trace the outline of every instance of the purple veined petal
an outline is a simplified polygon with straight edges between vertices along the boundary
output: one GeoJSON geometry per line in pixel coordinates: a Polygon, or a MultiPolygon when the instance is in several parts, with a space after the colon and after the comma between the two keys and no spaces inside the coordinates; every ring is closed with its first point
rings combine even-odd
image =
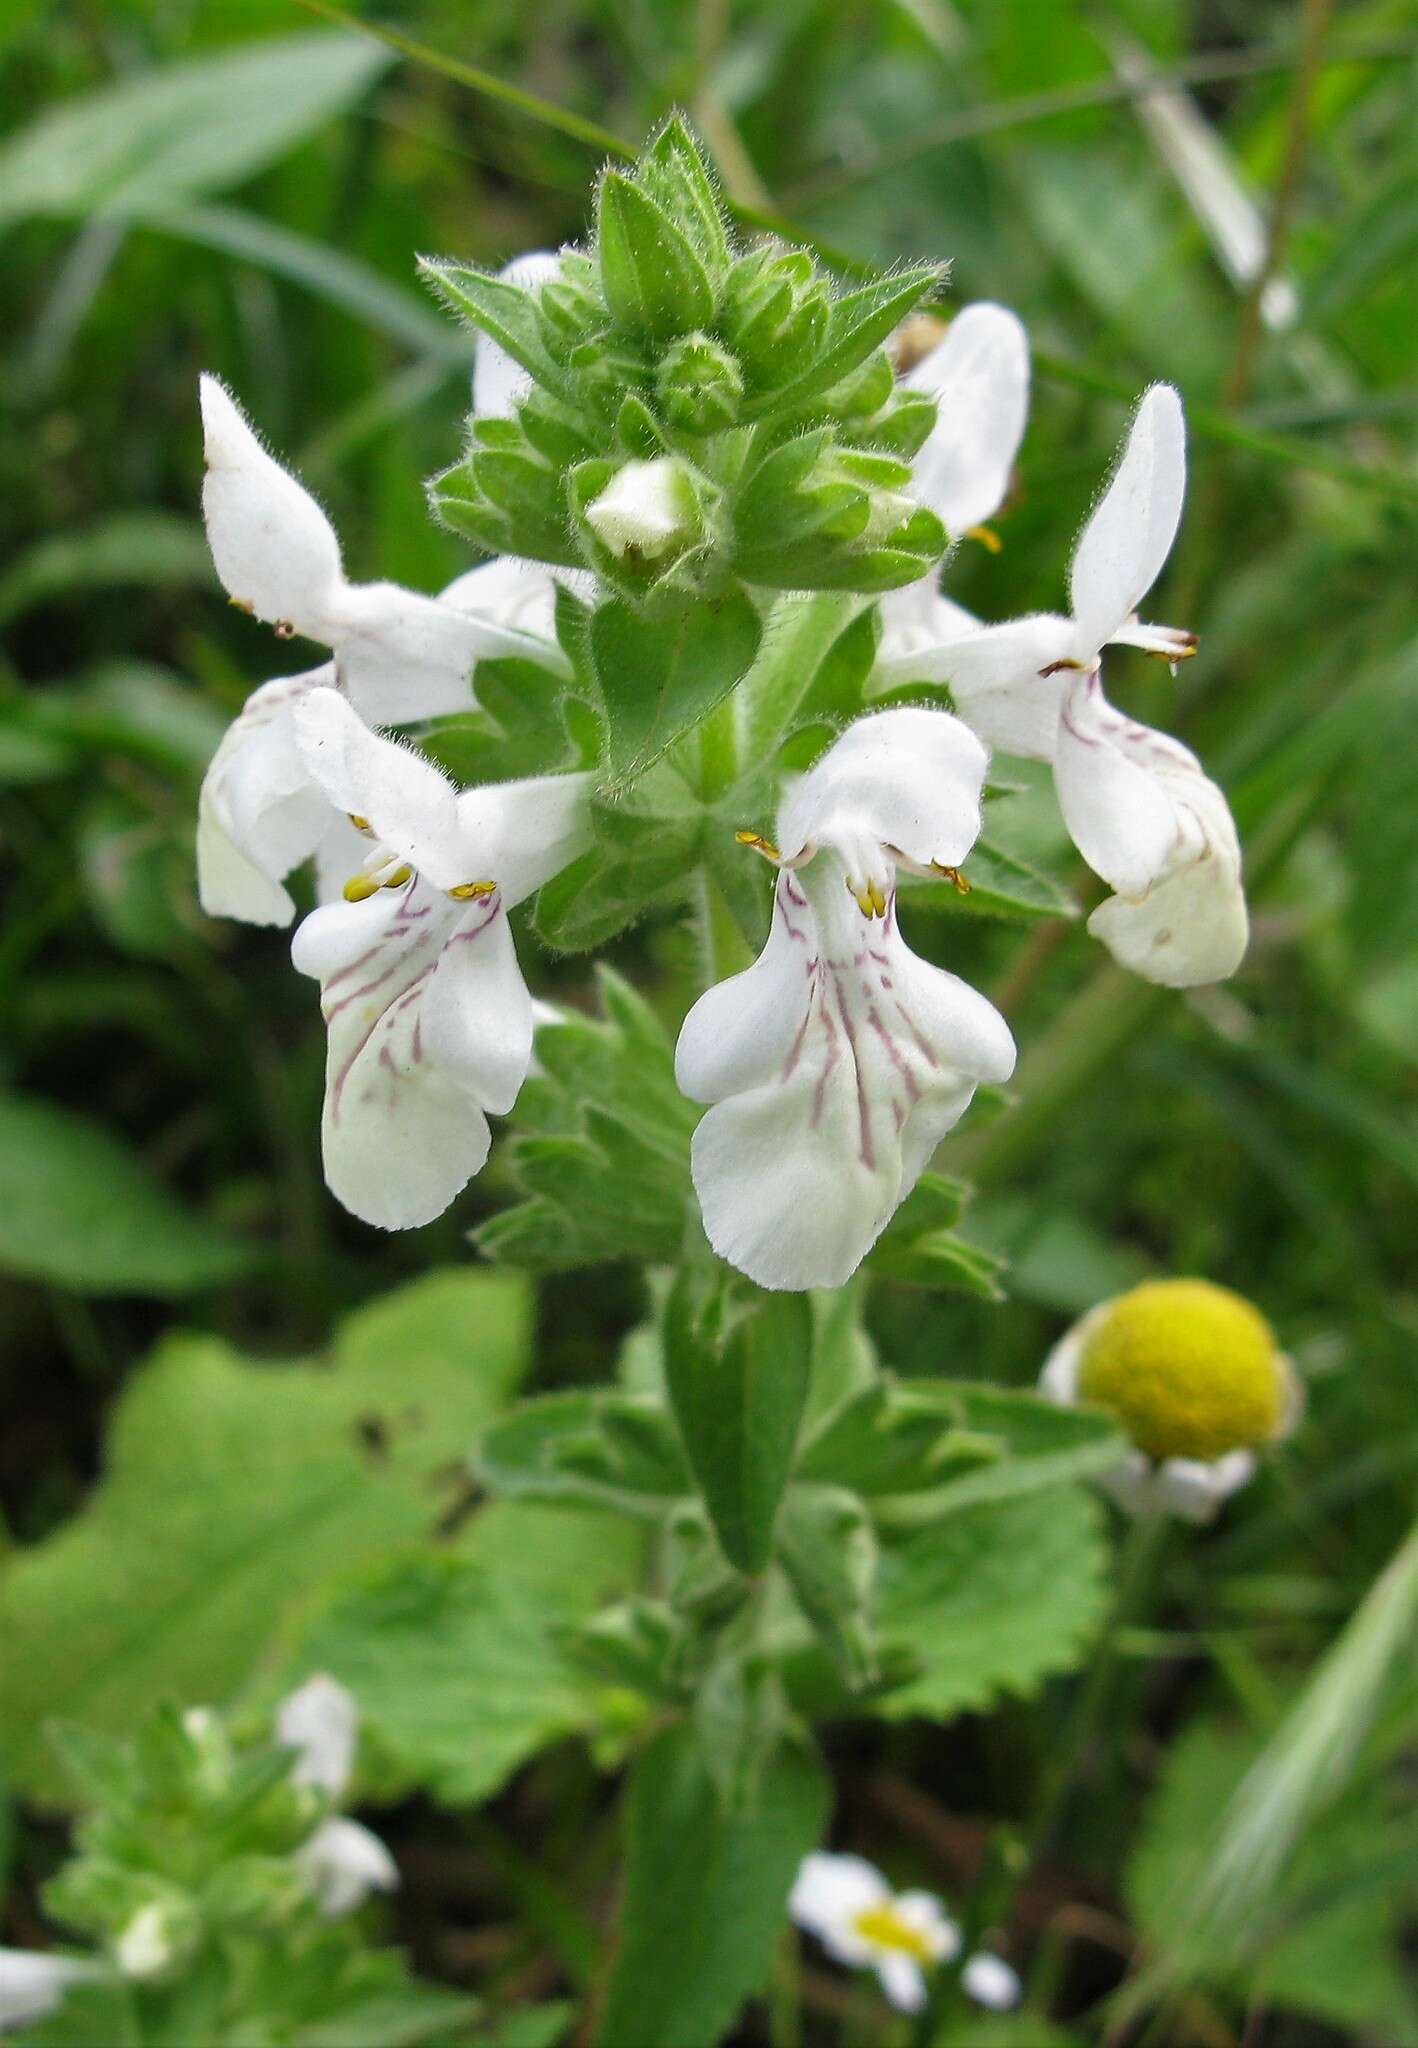
{"type": "Polygon", "coordinates": [[[267,623],[320,640],[329,602],[343,583],[339,543],[324,512],[306,490],[266,450],[235,401],[217,379],[205,374],[199,382],[207,467],[203,487],[203,508],[208,538],[218,575],[234,602],[267,623]]]}
{"type": "Polygon", "coordinates": [[[305,696],[294,712],[297,742],[307,771],[336,810],[366,819],[375,840],[413,865],[422,876],[443,890],[480,878],[468,872],[468,853],[459,831],[457,795],[451,782],[429,761],[409,748],[370,730],[344,697],[334,689],[317,689],[305,696]]]}
{"type": "MultiPolygon", "coordinates": [[[[1089,866],[1122,895],[1140,898],[1164,872],[1179,842],[1180,825],[1175,805],[1157,769],[1164,737],[1123,717],[1105,699],[1098,670],[1071,676],[1062,712],[1054,768],[1055,787],[1069,833],[1089,866]]],[[[1182,759],[1190,759],[1176,742],[1166,742],[1182,759]]]]}
{"type": "Polygon", "coordinates": [[[858,865],[876,866],[866,848],[887,848],[927,871],[933,861],[955,866],[965,859],[979,832],[981,795],[988,758],[984,746],[963,721],[944,711],[908,706],[859,717],[785,796],[776,824],[783,857],[792,860],[814,846],[863,849],[858,865]]]}
{"type": "Polygon", "coordinates": [[[296,968],[319,979],[328,1038],[322,1145],[327,1183],[346,1209],[376,1227],[391,1230],[415,1227],[441,1214],[486,1160],[491,1138],[484,1108],[461,1074],[435,1060],[427,1042],[422,1006],[447,942],[470,912],[485,913],[487,903],[460,904],[418,878],[401,891],[381,890],[365,902],[331,904],[312,913],[297,930],[291,954],[296,968]]]}
{"type": "Polygon", "coordinates": [[[777,880],[769,937],[755,964],[709,989],[694,1003],[681,1028],[675,1056],[676,1081],[681,1092],[693,1101],[714,1103],[770,1080],[781,1068],[807,1024],[819,949],[815,918],[801,885],[791,873],[782,873],[777,880]]]}
{"type": "Polygon", "coordinates": [[[294,902],[283,885],[284,877],[316,851],[328,829],[331,815],[328,802],[306,769],[296,741],[294,709],[313,690],[334,679],[329,665],[298,676],[273,680],[257,689],[228,729],[210,763],[200,792],[196,846],[199,901],[205,913],[263,925],[285,925],[294,915],[294,902]]]}
{"type": "Polygon", "coordinates": [[[1080,657],[1090,661],[1137,609],[1165,563],[1179,526],[1185,490],[1185,429],[1180,397],[1172,386],[1151,386],[1141,401],[1111,480],[1080,536],[1070,570],[1070,603],[1077,624],[1080,657]]]}
{"type": "Polygon", "coordinates": [[[485,1110],[505,1114],[515,1102],[531,1063],[534,1029],[533,1002],[519,969],[505,903],[500,895],[469,904],[457,927],[449,934],[422,1001],[423,1034],[428,1056],[444,1071],[455,1076],[485,1110]]]}
{"type": "Polygon", "coordinates": [[[982,301],[965,308],[952,321],[943,340],[907,375],[906,386],[937,398],[938,421],[912,463],[914,494],[940,518],[953,537],[988,519],[1003,500],[1027,415],[1029,384],[1028,338],[1019,318],[1002,306],[982,301]]]}

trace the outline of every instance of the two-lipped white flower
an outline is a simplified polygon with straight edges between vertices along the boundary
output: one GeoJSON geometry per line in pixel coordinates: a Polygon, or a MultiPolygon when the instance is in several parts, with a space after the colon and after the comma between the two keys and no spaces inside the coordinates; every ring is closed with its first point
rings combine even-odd
{"type": "MultiPolygon", "coordinates": [[[[297,1752],[291,1781],[313,1788],[335,1802],[344,1793],[352,1773],[357,1743],[358,1711],[351,1693],[334,1678],[319,1673],[283,1702],[276,1716],[276,1738],[297,1752]]],[[[300,1850],[297,1858],[313,1896],[328,1917],[338,1917],[356,1908],[371,1891],[389,1891],[398,1886],[399,1872],[386,1846],[372,1831],[346,1816],[331,1815],[322,1820],[300,1850]]]]}
{"type": "Polygon", "coordinates": [[[578,854],[589,839],[587,775],[552,775],[458,791],[434,764],[400,744],[370,731],[339,692],[324,687],[306,693],[293,716],[303,770],[331,808],[354,822],[367,858],[338,901],[314,910],[294,936],[293,964],[319,981],[329,1036],[322,1135],[326,1180],[338,1199],[357,1216],[383,1229],[407,1229],[438,1216],[484,1163],[491,1143],[487,1114],[509,1111],[529,1070],[534,1008],[518,965],[507,913],[578,854]]]}
{"type": "MultiPolygon", "coordinates": [[[[1029,354],[1026,330],[1012,311],[991,302],[968,305],[952,320],[942,340],[901,380],[905,389],[926,393],[937,402],[937,422],[912,461],[912,496],[940,518],[953,543],[973,532],[998,547],[984,526],[1004,500],[1028,412],[1029,354]]],[[[937,569],[926,577],[889,593],[880,601],[883,660],[910,655],[974,628],[973,617],[941,592],[937,569]]]]}
{"type": "Polygon", "coordinates": [[[767,1289],[840,1286],[858,1266],[982,1082],[1004,1082],[1013,1070],[1015,1050],[1008,1028],[989,1002],[959,978],[914,956],[899,933],[896,870],[953,877],[978,835],[986,750],[959,720],[943,712],[906,707],[859,719],[783,797],[775,845],[753,841],[779,868],[769,940],[755,965],[702,995],[684,1022],[676,1054],[676,1077],[685,1095],[712,1105],[692,1140],[692,1172],[709,1241],[717,1253],[767,1289]]]}
{"type": "MultiPolygon", "coordinates": [[[[561,671],[565,665],[552,637],[553,582],[544,568],[507,560],[492,561],[459,578],[437,599],[386,582],[353,585],[344,576],[338,539],[320,506],[268,452],[219,381],[204,375],[200,384],[207,468],[202,498],[208,538],[217,571],[234,604],[273,626],[280,639],[300,635],[332,649],[332,662],[258,687],[228,731],[211,762],[201,792],[197,841],[199,894],[207,913],[262,924],[287,924],[295,912],[283,878],[314,855],[324,892],[349,852],[349,828],[306,775],[294,737],[294,710],[314,688],[338,684],[361,715],[377,724],[407,724],[473,708],[472,669],[482,659],[521,653],[561,671]]],[[[493,363],[487,375],[500,392],[500,368],[493,363]]]]}
{"type": "Polygon", "coordinates": [[[1225,798],[1187,747],[1118,713],[1103,694],[1099,664],[1106,645],[1131,645],[1174,663],[1196,649],[1193,634],[1138,621],[1137,608],[1165,564],[1180,520],[1185,486],[1185,433],[1180,398],[1170,386],[1158,385],[1143,397],[1110,483],[1077,543],[1070,570],[1071,616],[1035,615],[988,628],[973,626],[928,646],[887,647],[878,674],[883,687],[918,678],[947,683],[958,713],[992,746],[1051,762],[1064,820],[1082,856],[1116,893],[1092,914],[1088,925],[1125,967],[1167,986],[1189,986],[1222,979],[1234,971],[1244,954],[1248,930],[1238,840],[1225,798]]]}
{"type": "MultiPolygon", "coordinates": [[[[850,1966],[873,1968],[890,2003],[902,2011],[921,2011],[929,1995],[925,1972],[953,1960],[960,1952],[962,1935],[936,1895],[922,1890],[894,1893],[879,1869],[859,1856],[818,1851],[808,1855],[800,1866],[789,1900],[789,1914],[796,1924],[815,1935],[835,1959],[850,1966]]],[[[992,2010],[1007,2010],[1019,2002],[1022,1987],[1016,1973],[999,1957],[983,1950],[968,1958],[961,1972],[961,1986],[974,2001],[992,2010]]]]}

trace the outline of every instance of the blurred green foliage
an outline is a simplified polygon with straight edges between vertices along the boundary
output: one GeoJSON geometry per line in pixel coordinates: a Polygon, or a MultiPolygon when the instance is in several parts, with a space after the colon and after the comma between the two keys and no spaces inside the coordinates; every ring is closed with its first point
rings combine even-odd
{"type": "MultiPolygon", "coordinates": [[[[1191,505],[1157,611],[1199,630],[1203,653],[1177,680],[1126,654],[1109,671],[1123,703],[1195,744],[1231,795],[1246,843],[1256,938],[1235,982],[1184,998],[1125,982],[1072,919],[918,918],[923,944],[1001,999],[1024,1051],[1008,1110],[953,1139],[945,1164],[981,1187],[966,1233],[1009,1258],[1007,1306],[883,1283],[871,1299],[874,1339],[897,1371],[1029,1384],[1062,1319],[1145,1272],[1204,1272],[1264,1306],[1309,1385],[1300,1436],[1210,1533],[1171,1543],[1104,1743],[1009,1931],[1069,2025],[1116,1985],[1221,1798],[1412,1524],[1418,1468],[1418,1049],[1415,556],[1418,390],[1418,36],[1404,0],[1350,0],[1328,23],[1279,271],[1298,294],[1295,324],[1256,333],[1122,67],[1175,69],[1237,178],[1265,201],[1281,181],[1297,105],[1298,11],[1272,0],[390,0],[377,19],[632,141],[682,101],[717,151],[731,194],[862,260],[952,258],[954,299],[999,298],[1025,317],[1038,353],[1035,399],[999,557],[968,543],[951,568],[951,594],[989,618],[1058,602],[1065,555],[1134,393],[1157,377],[1180,384],[1193,420],[1191,505]],[[1138,1847],[1138,1797],[1161,1780],[1138,1847]]],[[[535,1138],[501,1148],[454,1218],[390,1241],[342,1217],[319,1183],[319,1017],[278,936],[208,925],[195,909],[190,848],[197,780],[224,721],[280,662],[268,636],[222,604],[198,530],[197,371],[216,370],[333,511],[354,573],[440,588],[470,557],[426,517],[420,480],[457,454],[470,351],[415,284],[417,251],[490,263],[582,233],[595,151],[517,107],[278,0],[15,0],[0,18],[0,222],[8,282],[0,328],[0,825],[8,890],[0,947],[1,1499],[16,1541],[105,1550],[118,1603],[124,1558],[102,1535],[122,1464],[87,1509],[108,1410],[153,1341],[172,1325],[206,1334],[142,1371],[119,1415],[164,1398],[178,1472],[201,1474],[192,1431],[250,1425],[242,1460],[299,1493],[342,1395],[295,1371],[256,1425],[244,1365],[216,1345],[287,1357],[326,1343],[334,1317],[409,1275],[466,1258],[464,1231],[534,1186],[535,1138]],[[115,1214],[101,1247],[87,1243],[97,1193],[115,1214]]],[[[1306,1802],[1306,1843],[1268,1889],[1272,1952],[1173,1989],[1168,2038],[1224,2040],[1252,1995],[1265,2044],[1400,2039],[1413,2005],[1383,1941],[1416,1905],[1411,1811],[1392,1810],[1392,1768],[1418,1729],[1410,1649],[1385,1668],[1372,1739],[1306,1802]]],[[[467,1828],[424,1806],[400,1808],[391,1830],[410,1874],[403,1930],[435,1974],[466,1983],[472,1960],[538,1992],[583,1983],[612,1865],[607,1816],[585,1760],[555,1751],[467,1828]]],[[[1056,1698],[994,1714],[834,1737],[839,1836],[900,1873],[959,1893],[978,1869],[992,1821],[1020,1819],[1057,1733],[1056,1698]]],[[[600,1379],[643,1305],[623,1266],[542,1283],[536,1384],[600,1379]]],[[[434,1582],[418,1567],[352,1584],[309,1626],[330,1660],[361,1601],[503,1645],[476,1544],[434,1582]]],[[[383,1730],[391,1791],[430,1780],[481,1797],[524,1751],[483,1770],[460,1758],[446,1672],[428,1671],[431,1724],[383,1730]]],[[[652,916],[614,955],[673,1024],[691,987],[684,934],[652,916]]],[[[1071,1493],[1053,1539],[1070,1585],[1048,1620],[1067,1639],[1096,1607],[1097,1540],[1071,1493]]],[[[439,1493],[413,1501],[395,1449],[370,1539],[330,1535],[350,1568],[449,1506],[439,1493]]],[[[1046,791],[1008,798],[1032,860],[1087,902],[1046,791]]],[[[25,1828],[9,1939],[33,1938],[33,1883],[54,1861],[50,1835],[25,1828]]],[[[536,1740],[592,1724],[570,1672],[547,1699],[536,1740]]],[[[809,2039],[832,2040],[838,1987],[814,1971],[804,1983],[809,2039]]],[[[594,1008],[587,964],[543,961],[542,992],[594,1008]]],[[[417,1341],[401,1336],[356,1370],[418,1386],[417,1341]]],[[[959,1659],[920,1680],[933,1712],[975,1703],[959,1659]]],[[[972,1646],[995,1610],[978,1587],[941,1620],[972,1646]]],[[[547,1554],[541,1595],[560,1626],[585,1610],[547,1554]]],[[[537,1524],[514,1525],[478,1538],[507,1564],[535,1546],[537,1524]]],[[[150,1682],[234,1684],[227,1654],[150,1682]]],[[[14,1563],[6,1614],[64,1553],[14,1563]]],[[[314,1582],[274,1572],[272,1627],[314,1582]]],[[[600,1691],[600,1755],[614,1760],[615,1699],[600,1691]]],[[[445,1410],[449,1457],[474,1422],[445,1410]]],[[[1037,1499],[971,1511],[1037,1516],[1037,1499]]]]}

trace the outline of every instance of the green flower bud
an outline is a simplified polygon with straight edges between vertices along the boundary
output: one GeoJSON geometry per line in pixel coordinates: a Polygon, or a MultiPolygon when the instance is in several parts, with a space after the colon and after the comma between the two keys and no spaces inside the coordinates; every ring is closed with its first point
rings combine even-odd
{"type": "Polygon", "coordinates": [[[806,251],[791,251],[776,255],[757,250],[736,263],[728,281],[720,329],[742,362],[747,381],[759,389],[770,389],[795,377],[820,351],[830,319],[831,303],[828,288],[806,251]]]}
{"type": "Polygon", "coordinates": [[[743,374],[735,357],[718,341],[704,333],[694,333],[675,341],[659,363],[656,378],[656,395],[669,423],[686,431],[707,434],[728,428],[737,421],[744,388],[743,374]]]}

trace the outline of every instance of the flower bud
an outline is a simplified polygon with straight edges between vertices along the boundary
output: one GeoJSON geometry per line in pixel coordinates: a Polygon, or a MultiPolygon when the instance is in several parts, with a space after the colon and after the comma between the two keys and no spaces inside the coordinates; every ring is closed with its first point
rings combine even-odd
{"type": "Polygon", "coordinates": [[[163,1976],[190,1946],[196,1931],[196,1912],[187,1902],[175,1898],[169,1901],[153,1901],[139,1908],[119,1931],[113,1943],[114,1960],[123,1975],[135,1981],[146,1981],[163,1976]]]}
{"type": "Polygon", "coordinates": [[[659,364],[656,379],[656,395],[670,424],[689,432],[704,433],[718,432],[735,424],[743,395],[743,375],[735,358],[721,343],[703,333],[694,333],[674,342],[659,364]]]}
{"type": "Polygon", "coordinates": [[[828,288],[805,251],[792,251],[773,256],[757,250],[739,261],[729,279],[721,325],[752,383],[769,389],[787,382],[818,354],[830,320],[831,306],[828,288]]]}
{"type": "Polygon", "coordinates": [[[622,558],[633,555],[652,562],[684,551],[701,539],[702,521],[693,486],[683,465],[670,457],[625,463],[585,511],[585,520],[609,553],[622,558]]]}

